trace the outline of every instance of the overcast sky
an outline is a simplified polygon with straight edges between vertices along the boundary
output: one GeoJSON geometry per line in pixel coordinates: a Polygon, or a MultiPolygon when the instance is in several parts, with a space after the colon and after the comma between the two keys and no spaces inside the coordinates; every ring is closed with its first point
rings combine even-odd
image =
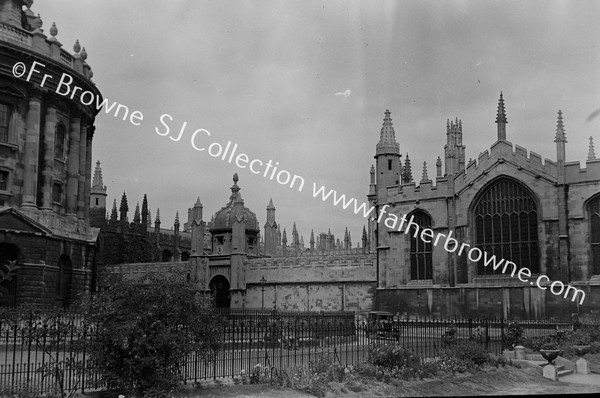
{"type": "Polygon", "coordinates": [[[290,234],[294,220],[307,245],[310,233],[331,230],[339,239],[348,225],[355,245],[359,241],[364,219],[311,196],[313,182],[364,201],[368,191],[369,175],[385,109],[390,110],[402,154],[410,153],[415,180],[420,181],[423,160],[429,164],[429,177],[434,176],[437,155],[443,158],[446,118],[461,118],[468,159],[476,156],[496,141],[495,118],[499,93],[503,90],[508,120],[507,139],[555,161],[556,111],[563,110],[568,143],[567,161],[586,160],[589,136],[595,136],[600,149],[600,117],[589,117],[600,108],[600,1],[579,1],[262,1],[36,0],[31,10],[41,14],[45,32],[56,21],[59,40],[70,53],[76,38],[86,49],[96,84],[106,98],[142,112],[145,118],[140,127],[103,113],[97,117],[92,159],[101,161],[110,204],[126,190],[132,217],[135,205],[147,193],[153,221],[159,206],[163,228],[171,226],[178,210],[184,222],[198,195],[203,203],[205,222],[229,200],[233,172],[238,174],[244,204],[256,213],[262,228],[266,220],[266,207],[271,196],[277,209],[277,220],[290,234]],[[302,193],[192,148],[190,137],[195,129],[205,129],[213,135],[198,134],[197,146],[231,142],[252,159],[279,162],[279,168],[306,179],[302,193]],[[159,119],[165,113],[174,137],[185,121],[188,127],[179,143],[156,133],[165,131],[159,119]]]}

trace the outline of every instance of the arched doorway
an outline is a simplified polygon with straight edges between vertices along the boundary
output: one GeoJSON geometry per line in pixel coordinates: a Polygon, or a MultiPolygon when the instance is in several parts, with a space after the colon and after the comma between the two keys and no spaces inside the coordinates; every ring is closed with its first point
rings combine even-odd
{"type": "Polygon", "coordinates": [[[166,249],[162,251],[161,257],[161,261],[164,262],[171,262],[173,257],[173,253],[170,250],[166,249]]]}
{"type": "Polygon", "coordinates": [[[190,259],[190,253],[187,251],[183,251],[181,255],[181,261],[189,261],[190,259]]]}
{"type": "Polygon", "coordinates": [[[56,299],[58,306],[62,305],[64,307],[69,307],[71,298],[72,272],[72,263],[71,258],[67,255],[61,255],[59,259],[58,270],[56,278],[56,283],[55,287],[56,299]]]}
{"type": "Polygon", "coordinates": [[[17,246],[10,244],[0,243],[0,306],[16,306],[17,276],[13,267],[18,266],[20,255],[20,251],[17,246]]]}
{"type": "Polygon", "coordinates": [[[230,286],[229,282],[225,276],[221,275],[217,275],[212,278],[209,284],[209,287],[211,291],[211,295],[213,299],[214,305],[217,308],[230,308],[230,291],[229,293],[230,286]]]}

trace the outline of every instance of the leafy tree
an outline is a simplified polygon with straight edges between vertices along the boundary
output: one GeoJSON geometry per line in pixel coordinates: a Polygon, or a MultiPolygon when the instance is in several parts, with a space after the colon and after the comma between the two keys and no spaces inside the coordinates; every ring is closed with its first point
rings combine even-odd
{"type": "Polygon", "coordinates": [[[16,272],[19,267],[16,260],[10,261],[10,260],[5,264],[0,266],[0,298],[5,294],[9,294],[10,293],[7,288],[1,285],[5,282],[11,282],[12,278],[16,276],[16,272]]]}
{"type": "Polygon", "coordinates": [[[136,281],[126,280],[120,275],[110,275],[104,279],[103,288],[90,302],[90,320],[97,328],[89,340],[91,359],[101,371],[109,389],[142,393],[158,390],[164,392],[172,390],[181,380],[181,375],[187,356],[195,352],[200,356],[206,356],[221,347],[220,339],[222,328],[221,321],[213,312],[207,299],[200,295],[194,285],[174,276],[159,274],[149,274],[136,281]]]}

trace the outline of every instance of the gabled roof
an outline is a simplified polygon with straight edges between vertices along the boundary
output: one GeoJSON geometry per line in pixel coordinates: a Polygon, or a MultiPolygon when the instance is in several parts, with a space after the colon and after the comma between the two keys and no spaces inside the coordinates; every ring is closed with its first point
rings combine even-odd
{"type": "Polygon", "coordinates": [[[25,215],[19,211],[11,207],[0,208],[0,230],[7,231],[25,232],[35,234],[39,234],[47,236],[52,235],[52,231],[38,222],[25,215]]]}

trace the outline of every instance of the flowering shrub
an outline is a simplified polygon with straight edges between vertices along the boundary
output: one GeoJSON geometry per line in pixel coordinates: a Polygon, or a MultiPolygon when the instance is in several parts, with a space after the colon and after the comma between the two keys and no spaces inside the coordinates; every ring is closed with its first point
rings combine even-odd
{"type": "Polygon", "coordinates": [[[440,359],[436,362],[437,368],[441,373],[450,374],[460,373],[464,373],[472,367],[472,363],[466,360],[453,357],[454,356],[442,355],[440,359]]]}
{"type": "Polygon", "coordinates": [[[250,384],[259,384],[261,381],[263,370],[261,364],[256,364],[254,368],[252,370],[249,377],[250,384]]]}
{"type": "Polygon", "coordinates": [[[505,345],[510,349],[511,349],[520,344],[521,344],[524,336],[524,330],[522,326],[516,321],[512,321],[508,326],[507,330],[504,337],[505,345]]]}
{"type": "Polygon", "coordinates": [[[315,373],[304,368],[296,368],[293,373],[292,380],[294,387],[298,390],[320,397],[324,397],[329,387],[326,373],[315,373]]]}
{"type": "Polygon", "coordinates": [[[485,363],[489,360],[489,354],[482,345],[472,341],[458,341],[456,344],[444,350],[444,355],[473,363],[475,365],[481,365],[485,363]]]}
{"type": "Polygon", "coordinates": [[[413,352],[397,344],[378,344],[380,345],[375,345],[369,348],[368,357],[368,361],[374,365],[386,368],[398,368],[411,367],[416,368],[420,363],[420,358],[413,352]]]}
{"type": "Polygon", "coordinates": [[[390,374],[393,378],[404,380],[420,379],[429,378],[434,376],[438,374],[438,366],[437,362],[420,362],[417,366],[411,367],[401,367],[393,369],[390,374]]]}
{"type": "Polygon", "coordinates": [[[211,310],[209,304],[198,295],[195,285],[183,283],[174,276],[158,274],[149,274],[139,281],[126,280],[120,276],[113,276],[107,279],[102,290],[95,295],[90,304],[88,322],[97,325],[96,331],[87,343],[88,352],[93,363],[101,373],[103,380],[111,391],[135,392],[155,396],[169,392],[179,384],[187,355],[191,352],[208,357],[221,347],[221,321],[211,310]]]}

